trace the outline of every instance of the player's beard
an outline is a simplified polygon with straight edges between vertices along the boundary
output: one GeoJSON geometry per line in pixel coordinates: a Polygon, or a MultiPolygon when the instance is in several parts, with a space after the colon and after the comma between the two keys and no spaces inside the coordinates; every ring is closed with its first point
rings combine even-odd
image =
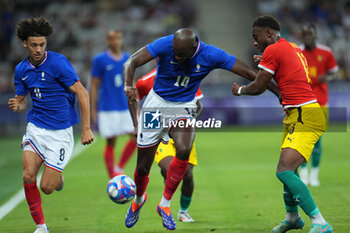
{"type": "Polygon", "coordinates": [[[265,50],[269,45],[267,41],[264,41],[263,46],[262,44],[260,51],[261,49],[262,54],[265,50]]]}

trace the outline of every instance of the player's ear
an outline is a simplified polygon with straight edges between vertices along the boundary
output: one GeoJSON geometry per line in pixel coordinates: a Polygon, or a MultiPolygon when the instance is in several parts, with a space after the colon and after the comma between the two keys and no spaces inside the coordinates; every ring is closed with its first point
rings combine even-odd
{"type": "Polygon", "coordinates": [[[272,37],[272,33],[273,33],[272,29],[268,28],[266,28],[265,32],[268,38],[271,38],[272,37]]]}
{"type": "Polygon", "coordinates": [[[23,42],[23,45],[26,49],[27,47],[27,41],[25,40],[21,41],[23,42]]]}

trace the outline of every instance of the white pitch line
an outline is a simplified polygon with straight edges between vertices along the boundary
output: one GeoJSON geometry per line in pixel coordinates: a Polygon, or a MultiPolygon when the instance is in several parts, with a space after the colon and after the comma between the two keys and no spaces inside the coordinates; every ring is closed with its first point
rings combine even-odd
{"type": "MultiPolygon", "coordinates": [[[[25,198],[24,189],[22,188],[5,203],[1,206],[0,207],[0,220],[3,218],[21,203],[25,198]]],[[[80,154],[85,150],[87,149],[87,146],[84,146],[79,143],[78,141],[74,147],[71,158],[69,162],[71,162],[73,158],[77,157],[80,154]]],[[[42,174],[42,172],[40,172],[37,177],[37,185],[40,186],[40,182],[42,174]]],[[[95,138],[95,142],[97,140],[96,136],[95,138]]]]}

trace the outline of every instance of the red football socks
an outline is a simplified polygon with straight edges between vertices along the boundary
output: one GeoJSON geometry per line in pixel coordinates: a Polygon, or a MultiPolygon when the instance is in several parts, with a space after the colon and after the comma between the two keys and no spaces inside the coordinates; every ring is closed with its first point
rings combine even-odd
{"type": "Polygon", "coordinates": [[[119,168],[123,169],[125,165],[131,157],[133,154],[135,150],[136,146],[136,141],[134,140],[129,140],[125,146],[124,148],[118,164],[119,168]]]}
{"type": "Polygon", "coordinates": [[[114,146],[111,146],[107,144],[105,148],[104,154],[104,158],[107,170],[110,178],[114,177],[114,146]]]}
{"type": "Polygon", "coordinates": [[[23,184],[25,192],[26,199],[29,206],[30,212],[32,216],[33,219],[37,225],[40,224],[45,224],[44,214],[43,213],[41,203],[41,198],[36,182],[32,184],[23,184]]]}
{"type": "Polygon", "coordinates": [[[134,176],[134,180],[136,185],[136,195],[139,197],[143,196],[147,187],[149,180],[149,174],[145,175],[147,176],[142,176],[138,175],[138,174],[135,168],[134,176]]]}
{"type": "Polygon", "coordinates": [[[171,200],[172,197],[182,179],[185,174],[189,160],[184,161],[179,159],[175,156],[170,165],[167,173],[167,177],[165,185],[165,187],[163,195],[165,199],[170,200],[171,200]]]}

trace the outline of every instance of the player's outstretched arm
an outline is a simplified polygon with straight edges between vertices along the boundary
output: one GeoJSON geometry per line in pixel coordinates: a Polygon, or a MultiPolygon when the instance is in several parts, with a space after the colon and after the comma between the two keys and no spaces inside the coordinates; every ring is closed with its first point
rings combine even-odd
{"type": "Polygon", "coordinates": [[[15,95],[15,97],[10,99],[9,98],[8,104],[9,108],[13,111],[19,113],[23,112],[25,110],[26,106],[26,96],[22,95],[15,95]]]}
{"type": "Polygon", "coordinates": [[[135,129],[137,129],[138,125],[138,108],[139,110],[138,101],[137,103],[136,99],[132,99],[134,100],[128,101],[128,102],[130,114],[132,118],[133,124],[135,129]]]}
{"type": "Polygon", "coordinates": [[[124,64],[124,70],[123,74],[124,78],[124,90],[129,100],[138,98],[137,97],[137,92],[136,88],[133,87],[133,80],[136,68],[137,68],[145,64],[153,59],[151,55],[148,51],[146,47],[144,47],[139,50],[130,56],[130,57],[124,64]]]}
{"type": "Polygon", "coordinates": [[[92,124],[95,125],[97,124],[97,105],[96,107],[97,100],[97,96],[98,90],[100,83],[100,79],[97,77],[93,77],[91,78],[90,95],[90,102],[91,120],[92,124]]]}
{"type": "MultiPolygon", "coordinates": [[[[238,59],[236,59],[236,61],[232,69],[232,73],[233,72],[251,81],[254,81],[256,78],[257,74],[256,70],[255,70],[238,59]]],[[[280,98],[280,93],[277,87],[274,83],[270,81],[267,86],[267,88],[279,98],[280,98]]],[[[266,89],[265,87],[265,89],[264,92],[266,89]]]]}
{"type": "Polygon", "coordinates": [[[235,95],[259,95],[263,93],[267,88],[273,77],[274,76],[270,73],[264,70],[260,70],[258,73],[257,78],[247,86],[243,86],[236,83],[233,84],[232,89],[232,93],[235,95]]]}
{"type": "Polygon", "coordinates": [[[85,145],[89,144],[94,140],[92,132],[90,128],[90,113],[89,100],[89,96],[87,91],[80,82],[76,82],[71,86],[69,88],[72,92],[76,94],[78,97],[80,108],[82,119],[82,127],[81,144],[85,145]]]}

